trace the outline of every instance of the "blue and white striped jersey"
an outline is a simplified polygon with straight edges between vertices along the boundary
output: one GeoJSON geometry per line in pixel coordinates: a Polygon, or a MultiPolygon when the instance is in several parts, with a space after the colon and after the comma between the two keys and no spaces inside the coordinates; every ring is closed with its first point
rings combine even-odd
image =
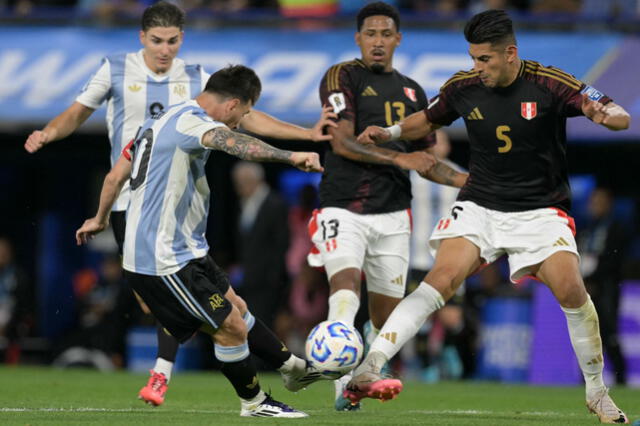
{"type": "Polygon", "coordinates": [[[207,131],[225,125],[210,118],[194,99],[171,107],[161,114],[145,121],[131,149],[133,163],[130,184],[130,202],[127,211],[123,266],[128,271],[149,275],[159,276],[175,273],[191,260],[205,256],[209,248],[205,235],[209,203],[209,188],[205,174],[205,167],[210,151],[201,144],[202,137],[207,131]]]}
{"type": "MultiPolygon", "coordinates": [[[[111,148],[111,166],[115,164],[123,149],[134,136],[137,130],[146,119],[171,105],[192,99],[202,92],[209,76],[200,65],[186,65],[183,60],[175,58],[169,71],[163,75],[159,75],[150,70],[145,64],[142,50],[137,52],[116,54],[105,57],[96,73],[92,76],[82,90],[76,101],[90,108],[96,109],[107,100],[107,109],[106,120],[111,148]]],[[[111,210],[118,211],[126,210],[129,199],[129,185],[126,184],[111,210]]]]}

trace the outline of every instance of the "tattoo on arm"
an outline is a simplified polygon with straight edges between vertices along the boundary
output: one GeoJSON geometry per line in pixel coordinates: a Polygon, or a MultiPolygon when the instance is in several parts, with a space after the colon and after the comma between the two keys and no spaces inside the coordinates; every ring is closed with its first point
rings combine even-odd
{"type": "Polygon", "coordinates": [[[346,151],[344,156],[351,160],[362,162],[378,164],[393,164],[393,160],[399,153],[399,152],[384,148],[381,148],[371,144],[365,145],[356,142],[350,139],[346,139],[342,141],[346,151]]]}
{"type": "Polygon", "coordinates": [[[205,133],[203,137],[203,144],[210,148],[223,151],[229,154],[245,160],[254,161],[291,163],[291,151],[281,150],[274,147],[256,138],[243,134],[235,132],[223,127],[218,127],[205,133]]]}
{"type": "Polygon", "coordinates": [[[434,167],[429,171],[425,177],[434,182],[450,186],[455,186],[456,178],[463,174],[461,174],[444,163],[439,160],[434,167]]]}

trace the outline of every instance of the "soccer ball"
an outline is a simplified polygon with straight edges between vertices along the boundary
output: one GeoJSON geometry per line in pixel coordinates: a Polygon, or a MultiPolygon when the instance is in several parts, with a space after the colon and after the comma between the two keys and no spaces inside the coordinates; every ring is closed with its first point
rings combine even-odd
{"type": "Polygon", "coordinates": [[[337,379],[346,374],[358,365],[362,358],[364,350],[362,338],[357,330],[339,321],[324,321],[315,326],[308,335],[305,346],[306,358],[312,365],[322,372],[323,376],[328,379],[337,379]]]}

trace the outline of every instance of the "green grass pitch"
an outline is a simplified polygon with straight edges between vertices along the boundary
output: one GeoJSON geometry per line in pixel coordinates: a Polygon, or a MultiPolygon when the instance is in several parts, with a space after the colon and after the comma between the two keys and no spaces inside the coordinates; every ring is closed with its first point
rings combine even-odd
{"type": "MultiPolygon", "coordinates": [[[[333,384],[328,382],[317,383],[294,395],[282,387],[279,375],[261,374],[262,389],[271,390],[275,398],[307,412],[311,417],[302,419],[239,418],[239,401],[222,375],[216,372],[175,373],[164,406],[154,408],[146,405],[136,399],[137,390],[146,382],[147,376],[125,372],[105,373],[79,369],[58,370],[50,368],[0,367],[0,425],[82,425],[93,424],[116,425],[233,425],[240,424],[373,425],[579,425],[599,424],[597,418],[589,414],[584,405],[583,387],[550,388],[477,382],[450,382],[431,385],[415,382],[406,382],[404,390],[397,399],[386,403],[366,399],[362,411],[357,413],[336,413],[332,407],[333,384]]],[[[640,389],[615,388],[612,392],[615,400],[627,413],[631,421],[640,418],[640,389]]]]}

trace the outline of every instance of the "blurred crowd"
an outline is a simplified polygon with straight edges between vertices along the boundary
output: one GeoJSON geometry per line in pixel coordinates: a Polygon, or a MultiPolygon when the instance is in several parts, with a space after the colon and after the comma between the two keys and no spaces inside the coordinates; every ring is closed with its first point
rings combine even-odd
{"type": "MultiPolygon", "coordinates": [[[[487,9],[503,9],[528,13],[532,16],[557,13],[579,16],[586,19],[633,19],[640,16],[640,0],[394,0],[388,1],[406,13],[433,13],[442,16],[462,14],[474,14],[487,9]]],[[[189,12],[234,13],[253,11],[280,12],[284,17],[324,17],[355,12],[368,2],[367,0],[177,0],[173,1],[189,12]]],[[[75,11],[83,16],[93,16],[97,18],[108,20],[118,16],[139,16],[143,9],[155,1],[149,0],[0,0],[0,4],[10,16],[27,17],[36,11],[57,8],[64,8],[75,11]]]]}

